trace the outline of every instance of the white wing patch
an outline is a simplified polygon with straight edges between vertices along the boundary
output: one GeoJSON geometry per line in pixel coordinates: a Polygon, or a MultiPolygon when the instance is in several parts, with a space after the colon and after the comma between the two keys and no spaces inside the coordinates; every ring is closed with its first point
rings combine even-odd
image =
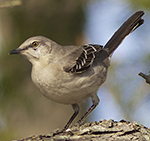
{"type": "Polygon", "coordinates": [[[87,45],[83,45],[83,51],[81,55],[80,54],[79,58],[76,59],[76,62],[74,66],[68,70],[67,71],[67,72],[76,73],[82,73],[82,72],[87,70],[93,63],[95,59],[96,55],[102,48],[102,46],[100,45],[86,44],[87,45]]]}

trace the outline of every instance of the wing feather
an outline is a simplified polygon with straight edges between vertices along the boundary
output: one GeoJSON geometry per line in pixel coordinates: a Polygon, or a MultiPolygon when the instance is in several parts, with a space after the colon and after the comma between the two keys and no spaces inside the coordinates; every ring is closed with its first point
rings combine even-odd
{"type": "Polygon", "coordinates": [[[81,54],[76,60],[74,65],[70,68],[65,69],[66,72],[75,73],[81,73],[87,70],[93,63],[95,59],[96,55],[102,48],[102,46],[100,45],[90,44],[86,44],[82,46],[83,48],[83,50],[81,54]]]}

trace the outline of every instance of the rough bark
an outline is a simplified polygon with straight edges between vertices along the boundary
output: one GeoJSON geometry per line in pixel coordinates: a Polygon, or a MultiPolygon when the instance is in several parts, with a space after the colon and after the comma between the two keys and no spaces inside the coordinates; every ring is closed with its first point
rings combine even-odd
{"type": "Polygon", "coordinates": [[[30,137],[20,140],[12,140],[15,141],[53,141],[51,140],[56,141],[132,141],[149,141],[150,139],[150,128],[144,127],[143,125],[139,125],[137,122],[133,122],[133,123],[122,120],[118,122],[111,119],[109,121],[102,119],[104,120],[102,120],[98,122],[94,122],[86,123],[80,126],[74,126],[68,129],[66,132],[60,133],[61,130],[58,129],[58,130],[53,131],[49,134],[38,135],[34,135],[30,137]]]}

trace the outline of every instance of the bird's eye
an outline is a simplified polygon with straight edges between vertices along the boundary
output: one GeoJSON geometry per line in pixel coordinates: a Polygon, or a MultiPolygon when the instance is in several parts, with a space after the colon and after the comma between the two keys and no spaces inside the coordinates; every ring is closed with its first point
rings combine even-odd
{"type": "Polygon", "coordinates": [[[39,43],[37,41],[33,41],[35,42],[32,42],[32,46],[35,47],[37,47],[39,43]]]}

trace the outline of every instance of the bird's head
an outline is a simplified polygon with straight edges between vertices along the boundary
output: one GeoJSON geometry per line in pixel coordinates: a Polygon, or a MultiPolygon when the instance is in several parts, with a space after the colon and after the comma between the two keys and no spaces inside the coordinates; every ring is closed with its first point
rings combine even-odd
{"type": "Polygon", "coordinates": [[[24,56],[33,64],[36,61],[40,60],[40,59],[45,57],[51,52],[52,48],[52,44],[56,43],[47,38],[42,36],[34,36],[36,37],[31,37],[22,43],[18,48],[13,50],[8,53],[11,54],[20,54],[24,56]]]}

